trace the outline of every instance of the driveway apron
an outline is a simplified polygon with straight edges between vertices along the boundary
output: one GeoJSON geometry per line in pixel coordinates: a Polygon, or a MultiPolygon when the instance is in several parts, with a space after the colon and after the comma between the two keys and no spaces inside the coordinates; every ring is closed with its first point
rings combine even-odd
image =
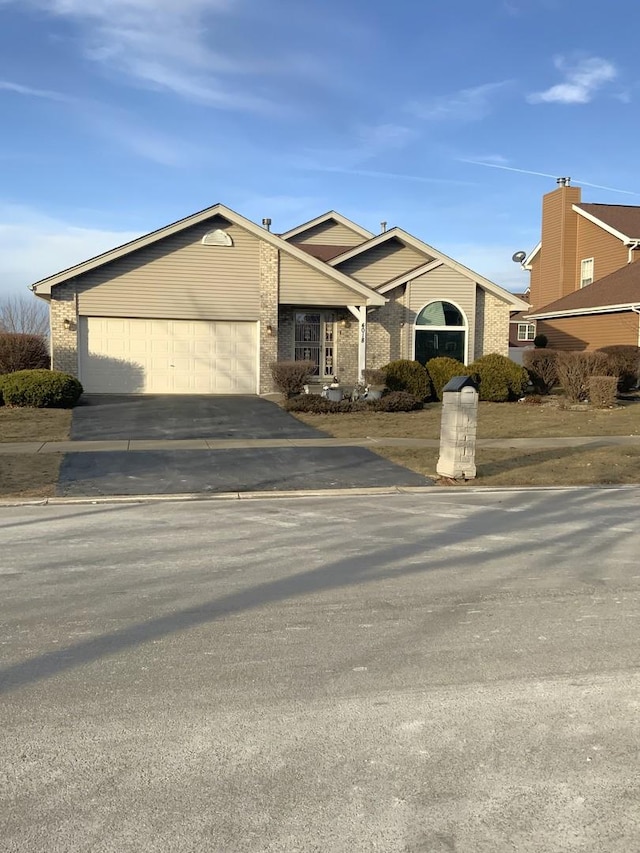
{"type": "MultiPolygon", "coordinates": [[[[233,492],[427,485],[432,481],[360,447],[240,447],[210,450],[178,450],[168,445],[166,449],[67,453],[63,458],[56,494],[63,496],[100,496],[160,494],[209,494],[233,492]]],[[[251,442],[261,439],[309,439],[326,437],[324,433],[298,421],[273,402],[257,397],[227,396],[96,396],[87,396],[74,410],[71,434],[73,440],[128,440],[229,439],[251,442]]]]}

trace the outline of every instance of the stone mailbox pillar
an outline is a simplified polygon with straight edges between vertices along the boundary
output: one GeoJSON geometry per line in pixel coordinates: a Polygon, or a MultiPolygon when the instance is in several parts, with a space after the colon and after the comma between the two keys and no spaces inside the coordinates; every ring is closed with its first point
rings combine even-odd
{"type": "Polygon", "coordinates": [[[436,469],[438,475],[454,479],[472,479],[476,477],[475,453],[478,405],[478,393],[474,380],[467,376],[456,376],[443,388],[443,401],[440,442],[440,453],[436,469]]]}

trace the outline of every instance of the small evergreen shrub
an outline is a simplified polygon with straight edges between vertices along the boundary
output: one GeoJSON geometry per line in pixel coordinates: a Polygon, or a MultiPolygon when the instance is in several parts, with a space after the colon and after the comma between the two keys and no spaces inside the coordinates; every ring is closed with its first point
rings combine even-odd
{"type": "Polygon", "coordinates": [[[568,400],[575,403],[584,401],[588,396],[589,390],[588,386],[590,377],[610,374],[612,370],[608,357],[605,353],[594,351],[558,351],[557,359],[558,380],[568,400]]]}
{"type": "Polygon", "coordinates": [[[317,394],[302,395],[285,400],[284,407],[287,411],[294,413],[329,414],[367,412],[397,412],[414,411],[423,407],[423,403],[408,392],[391,392],[378,400],[343,400],[339,402],[330,401],[317,394]]]}
{"type": "Polygon", "coordinates": [[[618,389],[623,392],[626,392],[637,386],[640,380],[640,347],[632,345],[612,345],[600,348],[597,352],[605,353],[608,357],[612,375],[617,374],[619,378],[618,381],[618,389]]]}
{"type": "Polygon", "coordinates": [[[615,404],[618,379],[616,376],[599,376],[595,375],[588,378],[588,395],[590,404],[595,408],[612,408],[615,404]]]}
{"type": "Polygon", "coordinates": [[[76,378],[62,372],[40,369],[20,371],[5,375],[2,380],[2,395],[7,406],[44,408],[71,408],[77,403],[83,391],[81,384],[76,378]]]}
{"type": "Polygon", "coordinates": [[[535,389],[538,394],[549,394],[554,385],[558,383],[557,362],[557,351],[545,348],[523,351],[523,364],[528,372],[535,389]]]}
{"type": "Polygon", "coordinates": [[[6,374],[24,370],[41,369],[48,369],[50,365],[50,358],[46,340],[41,335],[18,333],[0,332],[0,374],[6,374]]]}
{"type": "Polygon", "coordinates": [[[484,401],[505,402],[519,398],[523,395],[529,381],[529,377],[525,368],[519,365],[507,357],[496,353],[492,353],[481,357],[467,368],[468,374],[476,377],[479,382],[479,398],[484,401]]]}
{"type": "Polygon", "coordinates": [[[420,400],[424,400],[431,395],[431,386],[430,375],[427,369],[417,361],[406,359],[400,359],[391,362],[382,368],[386,378],[386,385],[390,391],[405,391],[420,400]]]}
{"type": "Polygon", "coordinates": [[[438,400],[442,400],[442,394],[444,386],[455,376],[464,375],[469,375],[469,371],[463,363],[448,357],[438,357],[428,361],[426,366],[432,383],[434,397],[438,400]]]}
{"type": "Polygon", "coordinates": [[[311,361],[304,361],[280,361],[271,363],[270,368],[273,380],[276,387],[287,399],[301,393],[310,376],[316,365],[311,361]]]}
{"type": "Polygon", "coordinates": [[[286,411],[316,414],[320,414],[338,411],[340,403],[328,400],[318,394],[301,394],[303,395],[287,398],[284,402],[283,406],[286,411]]]}
{"type": "Polygon", "coordinates": [[[543,349],[547,347],[548,343],[548,339],[546,335],[542,334],[539,334],[534,337],[533,343],[535,348],[543,349]]]}

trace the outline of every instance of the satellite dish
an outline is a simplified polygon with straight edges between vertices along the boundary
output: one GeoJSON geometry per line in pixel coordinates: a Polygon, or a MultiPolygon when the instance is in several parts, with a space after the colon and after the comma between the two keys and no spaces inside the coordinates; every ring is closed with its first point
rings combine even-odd
{"type": "Polygon", "coordinates": [[[513,254],[512,259],[513,262],[517,263],[521,263],[526,259],[527,255],[528,254],[524,251],[517,251],[517,252],[513,254]]]}

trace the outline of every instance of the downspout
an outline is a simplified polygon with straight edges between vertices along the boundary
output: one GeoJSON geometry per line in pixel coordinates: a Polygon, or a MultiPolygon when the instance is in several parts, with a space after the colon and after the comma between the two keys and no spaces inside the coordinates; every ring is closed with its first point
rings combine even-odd
{"type": "Polygon", "coordinates": [[[640,240],[636,240],[626,244],[628,247],[628,263],[633,263],[633,251],[638,249],[640,246],[640,240]]]}

